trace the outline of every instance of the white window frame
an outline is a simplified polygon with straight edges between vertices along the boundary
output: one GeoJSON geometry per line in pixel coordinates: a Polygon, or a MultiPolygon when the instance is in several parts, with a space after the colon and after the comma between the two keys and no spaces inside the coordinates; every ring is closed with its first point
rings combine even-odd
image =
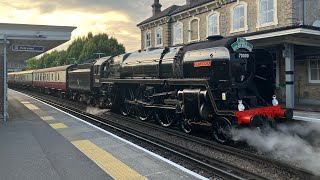
{"type": "Polygon", "coordinates": [[[158,27],[155,31],[155,47],[158,47],[163,46],[163,28],[162,27],[158,27]],[[161,31],[161,44],[157,44],[158,42],[158,36],[157,36],[159,31],[160,33],[161,31]]]}
{"type": "Polygon", "coordinates": [[[259,29],[265,27],[271,26],[275,26],[278,25],[278,0],[272,0],[274,1],[273,4],[274,5],[273,10],[274,11],[273,18],[273,22],[269,22],[265,23],[262,24],[260,21],[260,15],[261,11],[260,13],[261,6],[260,8],[261,0],[256,0],[257,4],[257,24],[256,28],[259,29]]]}
{"type": "Polygon", "coordinates": [[[145,48],[150,48],[152,46],[151,43],[151,31],[147,30],[149,31],[146,31],[145,36],[145,48]],[[150,44],[148,47],[148,41],[147,37],[149,33],[150,37],[150,40],[149,38],[150,44]]]}
{"type": "Polygon", "coordinates": [[[214,35],[220,35],[220,12],[216,11],[212,11],[212,13],[210,13],[207,17],[207,37],[214,35]],[[217,33],[215,34],[209,35],[209,18],[212,16],[216,16],[217,18],[217,33]]]}
{"type": "Polygon", "coordinates": [[[196,17],[193,17],[189,22],[189,28],[188,32],[189,36],[188,40],[189,44],[191,42],[196,42],[200,40],[200,18],[196,17]],[[198,22],[198,35],[197,39],[191,40],[192,35],[191,26],[191,22],[195,20],[199,21],[198,22]]]}
{"type": "Polygon", "coordinates": [[[178,22],[174,24],[173,29],[173,45],[182,44],[183,44],[184,40],[184,36],[183,23],[182,22],[178,22]],[[176,39],[176,27],[179,25],[181,25],[181,35],[182,37],[181,42],[177,42],[176,39]]]}
{"type": "MultiPolygon", "coordinates": [[[[318,84],[320,83],[320,79],[318,80],[311,80],[311,61],[315,61],[313,60],[309,60],[308,65],[309,63],[308,68],[308,75],[309,83],[313,83],[318,84]]],[[[319,67],[318,70],[319,68],[318,73],[320,73],[320,60],[315,60],[318,61],[318,64],[319,67]]]]}
{"type": "Polygon", "coordinates": [[[230,7],[230,14],[231,18],[230,25],[231,29],[230,27],[230,31],[231,35],[233,33],[242,32],[246,32],[248,31],[247,10],[247,3],[242,1],[237,1],[235,4],[230,7]],[[244,26],[243,28],[235,29],[233,27],[233,16],[234,10],[237,6],[241,6],[240,5],[244,6],[244,26]]]}

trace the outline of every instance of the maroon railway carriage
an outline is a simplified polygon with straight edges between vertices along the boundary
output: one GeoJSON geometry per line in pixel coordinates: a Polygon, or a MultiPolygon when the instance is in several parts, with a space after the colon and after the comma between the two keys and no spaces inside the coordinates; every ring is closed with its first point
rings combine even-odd
{"type": "Polygon", "coordinates": [[[43,91],[47,93],[49,93],[53,91],[66,92],[68,89],[68,82],[67,84],[68,78],[68,71],[69,71],[74,68],[74,65],[65,65],[67,66],[62,66],[49,68],[37,70],[36,69],[33,73],[33,86],[41,91],[43,91]]]}

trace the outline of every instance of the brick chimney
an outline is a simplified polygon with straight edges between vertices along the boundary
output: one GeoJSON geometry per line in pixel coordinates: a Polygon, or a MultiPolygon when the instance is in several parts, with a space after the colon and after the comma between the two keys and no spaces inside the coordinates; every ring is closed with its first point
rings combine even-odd
{"type": "Polygon", "coordinates": [[[161,12],[161,8],[162,6],[159,2],[159,0],[154,0],[154,4],[152,5],[153,11],[153,16],[154,16],[161,12]]]}

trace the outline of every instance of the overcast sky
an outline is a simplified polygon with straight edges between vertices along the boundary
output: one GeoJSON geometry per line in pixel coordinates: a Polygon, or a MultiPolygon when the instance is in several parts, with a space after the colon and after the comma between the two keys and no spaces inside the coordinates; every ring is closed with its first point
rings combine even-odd
{"type": "MultiPolygon", "coordinates": [[[[0,23],[13,23],[34,24],[51,25],[74,26],[78,28],[73,32],[72,39],[73,39],[79,36],[85,35],[89,32],[96,34],[100,32],[106,33],[116,38],[125,45],[127,51],[133,51],[140,48],[140,29],[135,25],[144,20],[152,15],[152,8],[153,0],[70,0],[54,0],[50,2],[45,0],[0,0],[0,23]]],[[[185,0],[160,0],[160,3],[163,5],[162,10],[174,4],[180,5],[185,4],[185,0]]],[[[59,49],[67,47],[65,45],[59,48],[59,49]]]]}

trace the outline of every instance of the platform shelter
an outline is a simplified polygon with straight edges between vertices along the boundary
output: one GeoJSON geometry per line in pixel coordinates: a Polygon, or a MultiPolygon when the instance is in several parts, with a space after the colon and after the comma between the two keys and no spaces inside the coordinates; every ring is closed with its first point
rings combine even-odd
{"type": "Polygon", "coordinates": [[[26,60],[39,55],[48,51],[70,40],[72,31],[77,27],[65,26],[58,26],[38,25],[20,24],[16,24],[0,23],[0,90],[0,119],[6,121],[8,116],[7,111],[7,81],[6,77],[8,72],[17,71],[21,71],[23,68],[26,60]]]}

